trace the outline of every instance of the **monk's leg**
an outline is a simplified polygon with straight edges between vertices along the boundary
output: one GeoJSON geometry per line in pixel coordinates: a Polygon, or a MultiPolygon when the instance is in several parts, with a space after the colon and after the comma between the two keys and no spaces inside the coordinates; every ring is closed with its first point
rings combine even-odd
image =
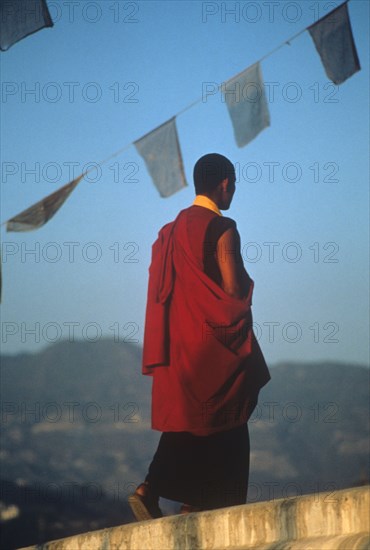
{"type": "Polygon", "coordinates": [[[187,432],[169,432],[163,433],[160,439],[157,451],[150,466],[146,481],[152,493],[161,497],[183,503],[181,512],[196,511],[204,509],[212,509],[246,503],[249,469],[249,439],[248,428],[246,424],[238,428],[206,436],[196,436],[187,432]]]}

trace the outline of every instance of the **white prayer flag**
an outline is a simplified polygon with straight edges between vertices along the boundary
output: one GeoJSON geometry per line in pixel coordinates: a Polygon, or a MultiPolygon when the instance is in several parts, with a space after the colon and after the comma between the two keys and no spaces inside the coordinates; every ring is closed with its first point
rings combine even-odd
{"type": "Polygon", "coordinates": [[[165,123],[155,129],[138,140],[134,142],[135,147],[144,160],[150,175],[161,196],[166,198],[187,185],[184,172],[182,159],[178,137],[175,116],[165,123]]]}
{"type": "Polygon", "coordinates": [[[242,147],[246,145],[256,137],[262,130],[270,125],[270,117],[266,99],[261,71],[260,64],[256,63],[242,73],[226,82],[222,87],[222,92],[226,102],[233,126],[235,138],[238,147],[242,147]]]}
{"type": "Polygon", "coordinates": [[[312,25],[308,29],[318,52],[327,75],[333,83],[338,84],[342,83],[360,69],[359,61],[351,27],[348,10],[347,3],[340,6],[312,25]]]}

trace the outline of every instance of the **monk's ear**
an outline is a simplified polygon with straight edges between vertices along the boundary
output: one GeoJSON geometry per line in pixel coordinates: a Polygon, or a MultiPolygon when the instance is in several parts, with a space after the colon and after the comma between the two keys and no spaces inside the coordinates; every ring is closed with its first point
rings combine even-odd
{"type": "Polygon", "coordinates": [[[229,178],[226,178],[222,180],[220,185],[221,185],[222,192],[223,190],[224,192],[228,190],[229,178]]]}

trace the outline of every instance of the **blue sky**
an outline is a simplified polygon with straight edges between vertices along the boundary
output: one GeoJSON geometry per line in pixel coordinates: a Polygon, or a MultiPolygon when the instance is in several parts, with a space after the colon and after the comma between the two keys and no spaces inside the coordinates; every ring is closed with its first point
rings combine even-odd
{"type": "Polygon", "coordinates": [[[272,124],[245,148],[237,148],[227,110],[220,93],[204,98],[204,90],[213,88],[258,60],[335,7],[340,2],[250,2],[150,1],[127,2],[109,1],[47,2],[55,25],[21,41],[1,55],[2,87],[1,125],[2,217],[3,222],[79,175],[89,162],[98,168],[82,181],[54,218],[41,229],[26,233],[6,233],[2,225],[3,299],[1,310],[3,353],[30,352],[61,339],[94,341],[109,335],[121,341],[142,341],[148,270],[152,244],[160,227],[193,201],[192,167],[198,158],[209,151],[225,154],[235,163],[239,177],[234,200],[228,214],[237,221],[245,266],[255,283],[253,310],[257,336],[270,365],[285,360],[337,360],[368,363],[369,298],[368,291],[368,203],[369,3],[363,0],[350,0],[348,7],[362,69],[339,87],[329,82],[309,34],[305,33],[264,60],[262,66],[272,124]],[[199,102],[176,119],[188,186],[168,199],[161,199],[133,145],[101,167],[99,162],[161,124],[199,98],[199,102]]]}

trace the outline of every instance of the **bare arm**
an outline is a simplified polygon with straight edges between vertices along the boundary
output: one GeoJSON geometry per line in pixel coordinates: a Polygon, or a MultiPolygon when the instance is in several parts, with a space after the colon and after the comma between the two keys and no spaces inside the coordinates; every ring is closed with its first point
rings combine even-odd
{"type": "Polygon", "coordinates": [[[222,289],[228,294],[236,298],[241,298],[245,297],[248,291],[248,284],[249,278],[244,268],[243,262],[240,251],[240,238],[236,229],[230,228],[224,232],[218,241],[217,246],[217,260],[222,279],[222,289]]]}

